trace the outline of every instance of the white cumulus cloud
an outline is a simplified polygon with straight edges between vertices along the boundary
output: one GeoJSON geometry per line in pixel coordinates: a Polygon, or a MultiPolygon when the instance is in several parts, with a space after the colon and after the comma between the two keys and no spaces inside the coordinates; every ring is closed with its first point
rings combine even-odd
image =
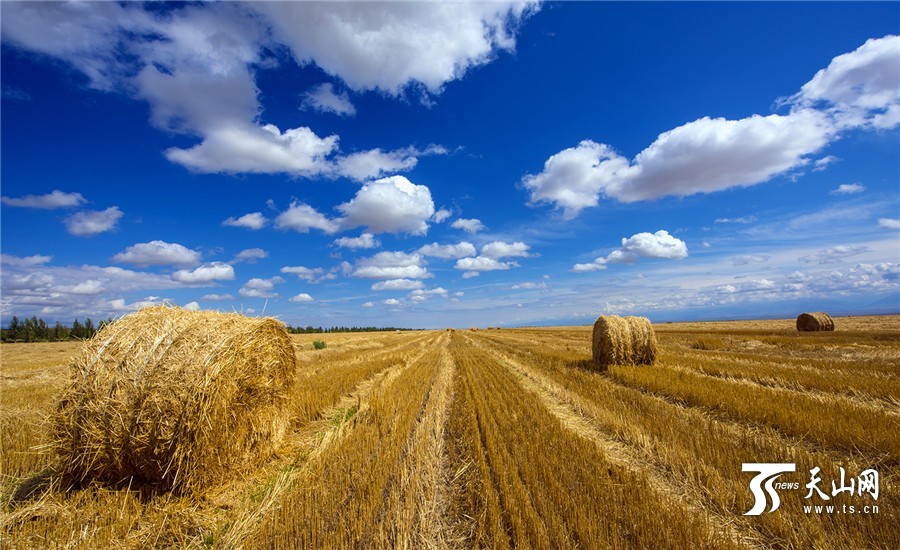
{"type": "Polygon", "coordinates": [[[230,217],[223,221],[221,225],[235,227],[242,227],[254,230],[258,230],[261,229],[267,225],[269,221],[261,212],[252,212],[236,218],[234,217],[230,217]]]}
{"type": "Polygon", "coordinates": [[[52,256],[42,255],[35,255],[24,257],[19,257],[7,254],[0,254],[0,262],[4,265],[22,267],[29,267],[42,265],[52,261],[52,256]]]}
{"type": "Polygon", "coordinates": [[[510,243],[499,241],[494,241],[483,246],[481,250],[481,256],[497,259],[507,257],[529,257],[530,246],[522,242],[516,242],[510,243]]]}
{"type": "Polygon", "coordinates": [[[607,145],[584,140],[577,147],[565,149],[551,156],[544,164],[543,171],[538,174],[526,175],[522,181],[524,187],[530,191],[530,204],[550,203],[563,210],[563,218],[570,219],[576,217],[583,208],[597,206],[600,194],[606,186],[615,179],[617,172],[628,168],[627,160],[618,155],[607,145]]]}
{"type": "MultiPolygon", "coordinates": [[[[477,257],[472,257],[459,259],[454,266],[457,269],[464,270],[468,272],[476,272],[502,270],[507,270],[513,267],[518,267],[517,262],[502,262],[494,258],[479,256],[477,257]]],[[[464,274],[464,277],[468,278],[475,275],[464,274]]]]}
{"type": "Polygon", "coordinates": [[[550,203],[561,209],[566,219],[575,218],[583,208],[596,206],[601,195],[625,203],[671,196],[684,196],[758,184],[810,162],[809,156],[824,147],[835,132],[826,114],[810,109],[801,109],[786,115],[752,116],[738,120],[704,117],[659,135],[655,141],[630,161],[607,145],[584,140],[575,148],[567,149],[549,158],[540,174],[524,176],[522,183],[531,193],[531,203],[550,203]]]}
{"type": "Polygon", "coordinates": [[[306,293],[300,293],[290,298],[289,301],[295,303],[305,303],[314,301],[313,297],[306,293]]]}
{"type": "Polygon", "coordinates": [[[224,280],[233,280],[235,276],[234,269],[230,264],[222,262],[211,262],[197,267],[192,270],[179,270],[173,273],[172,278],[176,281],[191,284],[201,284],[224,280]]]}
{"type": "Polygon", "coordinates": [[[308,176],[315,176],[328,171],[329,167],[325,157],[337,148],[337,136],[321,138],[305,126],[282,131],[274,125],[255,126],[250,124],[232,124],[208,132],[203,142],[188,149],[172,148],[166,150],[165,155],[170,161],[180,164],[193,171],[203,173],[272,173],[285,172],[308,176]]]}
{"type": "Polygon", "coordinates": [[[688,256],[688,250],[685,242],[671,235],[665,230],[660,230],[655,233],[643,232],[621,240],[622,246],[612,251],[605,257],[596,258],[593,262],[584,264],[574,264],[572,271],[577,272],[590,272],[605,269],[608,264],[634,264],[641,258],[682,260],[688,256]]]}
{"type": "Polygon", "coordinates": [[[114,206],[101,211],[86,211],[78,212],[66,218],[65,223],[67,231],[71,234],[76,236],[87,237],[114,230],[118,222],[123,217],[123,213],[118,207],[114,206]]]}
{"type": "Polygon", "coordinates": [[[432,289],[417,289],[409,293],[408,298],[413,302],[423,302],[434,296],[439,296],[444,298],[448,298],[448,291],[440,286],[432,289]]]}
{"type": "Polygon", "coordinates": [[[636,234],[627,239],[623,238],[621,250],[623,260],[627,260],[631,256],[638,258],[682,259],[687,257],[688,250],[685,242],[671,235],[666,230],[660,230],[655,233],[644,232],[636,234]]]}
{"type": "Polygon", "coordinates": [[[392,3],[325,4],[313,3],[256,3],[253,8],[265,14],[273,26],[276,38],[289,46],[295,60],[302,65],[313,62],[328,73],[340,78],[354,90],[378,89],[397,96],[411,83],[419,83],[432,93],[439,93],[446,82],[462,77],[469,68],[488,63],[497,49],[512,50],[515,45],[515,33],[519,25],[536,7],[531,2],[491,2],[487,3],[448,3],[444,4],[392,3]]]}
{"type": "Polygon", "coordinates": [[[58,287],[57,290],[73,294],[90,295],[94,295],[99,294],[105,290],[106,286],[103,281],[93,279],[89,279],[69,287],[58,287]]]}
{"type": "Polygon", "coordinates": [[[310,229],[317,229],[322,231],[327,234],[333,234],[339,230],[339,225],[333,220],[329,219],[309,205],[301,203],[293,202],[289,208],[277,216],[275,224],[278,229],[289,229],[303,233],[308,233],[310,229]]]}
{"type": "Polygon", "coordinates": [[[170,243],[158,240],[145,243],[138,243],[128,247],[123,251],[113,256],[111,260],[121,263],[128,263],[142,267],[167,265],[180,266],[190,266],[199,263],[201,256],[199,252],[189,249],[178,243],[170,243]]]}
{"type": "Polygon", "coordinates": [[[447,259],[456,259],[476,255],[476,250],[473,244],[469,242],[464,241],[454,244],[440,245],[437,243],[433,243],[420,247],[416,253],[426,256],[447,259]]]}
{"type": "Polygon", "coordinates": [[[365,184],[350,201],[337,207],[345,216],[339,220],[341,227],[348,229],[363,226],[371,233],[405,233],[413,235],[424,235],[428,229],[428,221],[434,213],[434,205],[428,186],[415,184],[402,176],[392,176],[365,184]]]}
{"type": "Polygon", "coordinates": [[[420,280],[404,279],[392,279],[375,283],[370,287],[374,291],[397,290],[409,290],[420,289],[424,287],[424,283],[420,280]]]}
{"type": "Polygon", "coordinates": [[[789,114],[755,115],[735,120],[703,117],[660,134],[654,142],[630,160],[618,153],[609,145],[587,140],[553,155],[545,162],[543,172],[523,176],[522,183],[530,193],[530,204],[548,203],[563,211],[563,218],[572,219],[585,208],[597,205],[601,197],[627,202],[650,200],[666,196],[685,196],[759,184],[811,164],[813,170],[822,169],[836,158],[829,156],[815,160],[812,156],[837,138],[842,130],[859,127],[890,128],[900,124],[900,36],[871,39],[855,51],[835,57],[828,67],[820,71],[793,96],[781,102],[790,106],[789,114]]]}
{"type": "Polygon", "coordinates": [[[424,279],[432,276],[423,265],[424,258],[418,254],[409,254],[401,252],[389,252],[385,251],[371,257],[359,260],[355,269],[352,273],[354,277],[386,280],[395,279],[424,279]]]}
{"type": "Polygon", "coordinates": [[[883,229],[900,229],[900,219],[886,218],[879,218],[878,222],[878,226],[883,229]]]}
{"type": "MultiPolygon", "coordinates": [[[[490,62],[499,50],[513,50],[518,26],[535,8],[530,2],[438,4],[398,3],[219,3],[180,5],[170,10],[152,10],[139,3],[45,3],[27,2],[4,4],[2,23],[3,42],[62,60],[87,76],[90,87],[124,94],[148,102],[154,126],[200,139],[195,146],[168,148],[166,158],[199,173],[285,173],[306,177],[335,174],[338,136],[319,137],[309,126],[281,129],[264,121],[256,79],[257,71],[280,62],[275,52],[289,50],[299,65],[315,64],[353,90],[378,89],[393,95],[439,93],[445,83],[463,76],[468,68],[490,62]]],[[[305,104],[321,110],[350,114],[353,108],[347,97],[328,84],[309,91],[305,104]]]]}
{"type": "Polygon", "coordinates": [[[451,223],[452,228],[463,230],[470,234],[474,234],[485,229],[484,224],[478,219],[470,219],[460,218],[451,223]]]}
{"type": "Polygon", "coordinates": [[[374,237],[374,235],[370,233],[364,233],[357,237],[342,237],[335,240],[333,244],[339,247],[354,249],[368,249],[380,247],[380,241],[374,237]]]}
{"type": "Polygon", "coordinates": [[[893,127],[900,122],[897,115],[900,107],[900,36],[889,35],[882,38],[868,40],[856,50],[835,57],[827,67],[817,72],[811,80],[802,86],[801,91],[791,99],[803,103],[825,103],[841,125],[852,126],[872,125],[881,128],[893,127]]]}
{"type": "Polygon", "coordinates": [[[239,291],[240,296],[244,297],[263,298],[272,298],[279,295],[273,291],[276,284],[280,284],[284,282],[283,278],[277,276],[268,279],[258,278],[252,278],[243,285],[239,291]]]}

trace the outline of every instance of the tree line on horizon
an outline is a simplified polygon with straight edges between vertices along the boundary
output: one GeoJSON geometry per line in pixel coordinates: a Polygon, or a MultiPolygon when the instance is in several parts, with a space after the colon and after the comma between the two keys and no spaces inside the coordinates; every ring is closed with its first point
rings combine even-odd
{"type": "Polygon", "coordinates": [[[372,326],[368,327],[340,327],[336,326],[330,327],[315,327],[308,325],[305,327],[286,325],[288,332],[292,334],[307,334],[330,333],[365,332],[394,331],[404,331],[415,330],[410,328],[388,327],[376,327],[372,326]]]}
{"type": "MultiPolygon", "coordinates": [[[[65,325],[58,321],[52,326],[40,318],[33,316],[22,321],[17,316],[13,316],[7,328],[0,329],[0,342],[52,342],[65,341],[73,339],[79,340],[93,337],[98,331],[108,324],[114,322],[113,318],[102,320],[97,324],[90,318],[86,318],[83,323],[76,318],[70,326],[65,325]]],[[[296,326],[286,325],[287,331],[292,334],[313,334],[413,330],[408,328],[388,327],[352,327],[336,326],[330,327],[296,326]]]]}
{"type": "Polygon", "coordinates": [[[100,321],[98,325],[90,318],[86,318],[82,324],[76,317],[71,326],[63,325],[59,320],[52,327],[42,319],[33,316],[21,322],[17,316],[13,316],[8,327],[0,330],[0,341],[7,342],[43,342],[64,341],[72,339],[85,339],[90,338],[106,325],[113,322],[112,318],[100,321]]]}

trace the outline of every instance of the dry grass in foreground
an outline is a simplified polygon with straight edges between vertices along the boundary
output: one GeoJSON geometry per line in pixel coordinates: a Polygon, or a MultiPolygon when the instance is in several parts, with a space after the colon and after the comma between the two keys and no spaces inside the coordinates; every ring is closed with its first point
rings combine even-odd
{"type": "Polygon", "coordinates": [[[660,349],[655,366],[613,366],[603,374],[582,368],[591,356],[591,327],[292,336],[299,380],[287,403],[291,426],[286,444],[268,461],[189,497],[134,486],[118,488],[96,485],[67,492],[54,483],[46,422],[65,377],[64,361],[79,350],[76,344],[5,344],[0,347],[0,467],[2,471],[1,546],[10,548],[187,547],[339,548],[344,547],[469,548],[473,547],[594,548],[659,547],[900,548],[900,316],[835,319],[835,332],[798,334],[793,320],[656,325],[660,349]],[[879,497],[842,494],[833,498],[838,505],[878,504],[878,514],[805,513],[807,472],[817,465],[827,493],[843,467],[850,476],[872,467],[881,474],[879,497]],[[796,462],[799,490],[782,490],[779,510],[754,517],[742,515],[753,503],[743,462],[796,462]],[[327,349],[313,350],[315,339],[326,339],[327,349]]]}

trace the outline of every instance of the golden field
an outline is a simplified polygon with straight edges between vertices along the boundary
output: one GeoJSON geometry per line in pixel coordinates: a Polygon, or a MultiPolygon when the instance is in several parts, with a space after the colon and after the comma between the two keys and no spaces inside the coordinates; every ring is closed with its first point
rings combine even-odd
{"type": "Polygon", "coordinates": [[[53,476],[46,421],[67,376],[65,361],[79,350],[79,343],[11,344],[0,345],[0,473],[0,546],[7,548],[206,548],[732,548],[900,548],[900,316],[835,318],[835,332],[797,333],[793,320],[655,324],[660,353],[654,366],[613,366],[606,372],[590,371],[591,327],[575,327],[293,335],[299,379],[290,401],[291,431],[276,456],[252,471],[242,471],[199,495],[181,497],[136,486],[92,486],[67,492],[53,476]],[[821,486],[828,494],[842,467],[850,477],[872,467],[880,473],[879,496],[838,494],[830,504],[878,505],[878,513],[804,513],[803,504],[823,504],[804,497],[812,468],[820,467],[821,486]],[[758,516],[742,515],[754,504],[743,462],[795,462],[800,488],[780,490],[781,508],[758,516]],[[325,340],[327,348],[314,351],[312,341],[325,340]]]}

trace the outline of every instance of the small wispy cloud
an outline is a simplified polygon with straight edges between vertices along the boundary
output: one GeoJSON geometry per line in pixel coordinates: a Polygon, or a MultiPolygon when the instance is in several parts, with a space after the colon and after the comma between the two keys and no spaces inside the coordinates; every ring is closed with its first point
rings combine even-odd
{"type": "Polygon", "coordinates": [[[842,184],[837,188],[831,191],[829,194],[834,195],[846,195],[862,193],[866,188],[862,185],[858,183],[853,183],[851,184],[842,184]]]}
{"type": "Polygon", "coordinates": [[[544,289],[549,288],[547,284],[543,282],[536,283],[534,282],[526,282],[513,285],[510,289],[517,290],[533,290],[544,289]]]}
{"type": "Polygon", "coordinates": [[[0,201],[7,206],[40,209],[55,209],[80,206],[86,202],[83,196],[79,193],[66,193],[59,190],[55,190],[50,193],[41,195],[27,195],[17,198],[4,196],[0,197],[0,201]]]}
{"type": "Polygon", "coordinates": [[[349,97],[346,92],[337,93],[332,83],[323,83],[313,88],[303,95],[302,108],[309,109],[324,113],[332,113],[341,116],[352,116],[356,114],[356,110],[349,97]]]}
{"type": "Polygon", "coordinates": [[[805,263],[817,262],[821,264],[830,263],[836,263],[841,261],[846,258],[852,257],[870,251],[869,247],[864,245],[840,245],[820,250],[814,254],[801,257],[799,260],[805,263]]]}
{"type": "Polygon", "coordinates": [[[251,248],[242,250],[236,254],[231,263],[239,263],[243,262],[254,263],[258,260],[267,258],[269,255],[266,250],[259,248],[251,248]]]}
{"type": "Polygon", "coordinates": [[[756,216],[745,216],[747,217],[725,218],[716,218],[715,223],[723,224],[726,223],[747,224],[752,223],[758,220],[756,216]]]}
{"type": "Polygon", "coordinates": [[[829,155],[822,158],[816,160],[813,164],[813,171],[817,172],[825,170],[828,166],[840,160],[839,158],[833,155],[829,155]]]}

